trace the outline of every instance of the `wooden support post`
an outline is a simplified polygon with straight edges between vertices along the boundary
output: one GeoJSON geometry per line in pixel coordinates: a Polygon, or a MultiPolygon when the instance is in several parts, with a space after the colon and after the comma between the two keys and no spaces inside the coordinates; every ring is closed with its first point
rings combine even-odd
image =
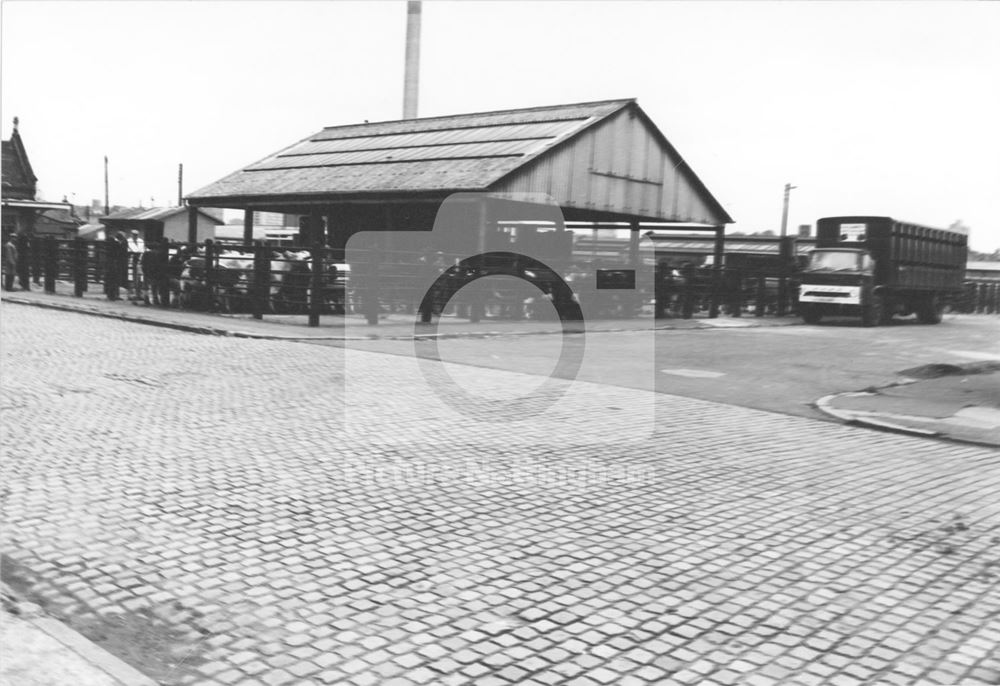
{"type": "Polygon", "coordinates": [[[74,238],[73,244],[72,257],[72,265],[74,285],[74,297],[82,297],[86,289],[86,247],[82,238],[74,238]]]}
{"type": "Polygon", "coordinates": [[[252,312],[254,319],[262,320],[263,314],[268,308],[268,301],[270,294],[270,251],[261,240],[254,243],[254,263],[251,288],[252,312]]]}
{"type": "Polygon", "coordinates": [[[723,281],[727,297],[729,301],[730,316],[735,317],[741,317],[744,303],[744,274],[743,270],[727,267],[724,272],[724,277],[723,281]]]}
{"type": "Polygon", "coordinates": [[[755,311],[755,317],[763,317],[766,310],[766,304],[767,290],[766,286],[767,282],[766,276],[762,273],[759,273],[756,280],[755,311]]]}
{"type": "Polygon", "coordinates": [[[683,279],[681,295],[681,308],[682,318],[687,319],[692,318],[694,309],[695,282],[696,276],[696,269],[692,263],[686,263],[682,268],[681,272],[683,279]]]}
{"type": "MultiPolygon", "coordinates": [[[[84,292],[88,292],[88,287],[92,266],[92,255],[94,254],[90,241],[82,241],[82,248],[84,252],[82,266],[82,287],[84,292]]],[[[40,254],[39,256],[40,260],[44,257],[40,254]]]]}
{"type": "MultiPolygon", "coordinates": [[[[478,207],[477,218],[477,256],[483,255],[487,250],[487,238],[493,219],[490,215],[488,200],[481,197],[477,202],[478,207]]],[[[468,291],[472,294],[469,304],[469,322],[478,323],[485,315],[485,305],[480,294],[482,289],[472,288],[468,291]]],[[[484,265],[480,256],[472,266],[478,272],[482,272],[484,265]]]]}
{"type": "Polygon", "coordinates": [[[45,238],[44,245],[44,290],[48,293],[55,293],[56,289],[55,285],[58,266],[58,246],[57,248],[55,237],[50,235],[45,238]]]}
{"type": "Polygon", "coordinates": [[[322,215],[315,208],[309,215],[309,232],[312,244],[311,249],[311,269],[308,308],[308,326],[313,327],[318,327],[320,322],[320,316],[324,300],[323,285],[324,262],[323,247],[323,224],[322,215]]]}
{"type": "MultiPolygon", "coordinates": [[[[629,268],[637,272],[641,268],[640,261],[639,251],[640,235],[640,227],[638,222],[630,222],[629,247],[629,251],[628,258],[629,268]]],[[[640,279],[636,278],[635,283],[636,288],[632,292],[629,297],[628,311],[628,317],[633,317],[641,313],[642,299],[643,294],[638,291],[640,279]]]]}
{"type": "Polygon", "coordinates": [[[105,253],[104,274],[104,291],[108,299],[114,301],[120,299],[120,291],[121,261],[118,248],[119,244],[116,240],[109,236],[105,240],[103,245],[105,253]]]}
{"type": "Polygon", "coordinates": [[[328,220],[328,228],[330,244],[334,251],[334,262],[345,262],[347,258],[346,253],[346,247],[352,231],[352,223],[353,216],[350,205],[339,205],[332,208],[328,220]]]}
{"type": "Polygon", "coordinates": [[[638,269],[639,265],[639,257],[640,227],[638,222],[630,222],[629,248],[628,259],[629,267],[633,269],[638,269]]]}
{"type": "Polygon", "coordinates": [[[778,282],[777,305],[776,315],[780,317],[785,316],[786,312],[786,306],[788,291],[787,277],[784,272],[784,267],[782,267],[778,282]]]}
{"type": "Polygon", "coordinates": [[[254,211],[249,208],[244,209],[243,228],[243,244],[245,247],[249,247],[253,245],[253,241],[254,211]]]}
{"type": "Polygon", "coordinates": [[[337,205],[329,208],[326,218],[327,226],[325,242],[331,250],[330,259],[335,263],[342,263],[347,262],[346,247],[352,232],[354,218],[352,214],[350,205],[337,205]]]}
{"type": "Polygon", "coordinates": [[[723,297],[722,280],[722,274],[725,244],[725,229],[724,225],[717,225],[715,228],[715,235],[713,257],[712,290],[709,313],[709,318],[717,318],[719,311],[719,301],[723,297]]]}
{"type": "Polygon", "coordinates": [[[37,285],[41,284],[43,257],[43,240],[41,236],[33,234],[30,239],[31,245],[31,269],[33,282],[37,285]]]}
{"type": "Polygon", "coordinates": [[[197,231],[198,225],[197,208],[193,206],[188,206],[188,243],[195,244],[198,240],[197,231]]]}
{"type": "Polygon", "coordinates": [[[378,282],[379,276],[379,255],[380,251],[377,242],[373,242],[367,251],[366,260],[364,267],[365,271],[362,301],[362,306],[368,325],[375,325],[379,324],[379,309],[380,311],[378,282]]]}
{"type": "Polygon", "coordinates": [[[209,300],[208,308],[211,313],[217,311],[216,284],[216,272],[215,268],[216,252],[214,243],[210,238],[205,241],[204,257],[205,287],[208,294],[209,300]]]}
{"type": "Polygon", "coordinates": [[[320,318],[324,300],[323,278],[325,265],[324,258],[324,249],[320,241],[315,241],[311,249],[311,266],[308,311],[308,327],[318,327],[320,323],[320,318]]]}

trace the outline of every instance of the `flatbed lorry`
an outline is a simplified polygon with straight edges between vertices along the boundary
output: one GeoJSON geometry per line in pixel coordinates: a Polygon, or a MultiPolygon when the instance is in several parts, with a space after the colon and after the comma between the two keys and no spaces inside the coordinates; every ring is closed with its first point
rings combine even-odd
{"type": "Polygon", "coordinates": [[[949,299],[962,293],[967,256],[968,235],[963,231],[937,229],[879,216],[843,216],[818,219],[816,247],[809,255],[809,261],[801,274],[798,303],[800,315],[806,323],[817,324],[825,316],[859,316],[864,327],[887,323],[894,315],[915,314],[921,323],[936,324],[941,322],[944,308],[949,299]]]}

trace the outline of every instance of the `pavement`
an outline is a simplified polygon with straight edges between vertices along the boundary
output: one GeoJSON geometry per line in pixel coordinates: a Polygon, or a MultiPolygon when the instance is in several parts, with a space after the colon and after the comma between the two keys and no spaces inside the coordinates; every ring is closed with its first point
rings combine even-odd
{"type": "Polygon", "coordinates": [[[157,686],[155,682],[57,620],[47,616],[37,605],[20,599],[11,589],[3,584],[2,597],[3,610],[0,614],[0,645],[2,649],[0,660],[0,683],[10,686],[157,686]]]}
{"type": "MultiPolygon", "coordinates": [[[[569,431],[552,440],[553,425],[521,428],[465,418],[413,400],[417,377],[404,359],[295,345],[290,323],[209,324],[211,316],[52,296],[13,293],[3,308],[3,574],[6,581],[1,684],[562,684],[1000,684],[998,458],[993,450],[852,428],[658,393],[658,416],[674,418],[640,441],[641,420],[617,410],[640,406],[650,394],[587,383],[559,420],[569,431]],[[332,431],[331,411],[344,405],[344,387],[351,397],[348,431],[332,431]],[[221,335],[197,337],[128,324],[139,314],[162,327],[221,335]],[[71,318],[52,309],[83,310],[103,318],[71,318]],[[140,673],[108,668],[118,658],[140,673]]],[[[990,371],[961,368],[839,402],[895,402],[892,415],[913,418],[930,401],[939,420],[966,388],[995,401],[990,371]]],[[[525,384],[513,373],[477,368],[476,383],[487,391],[525,384]]],[[[488,324],[451,324],[460,335],[503,335],[488,324]]],[[[528,322],[508,333],[543,333],[528,322]]]]}
{"type": "MultiPolygon", "coordinates": [[[[453,316],[440,317],[437,326],[416,324],[416,315],[396,314],[382,314],[378,325],[370,325],[362,315],[322,316],[318,327],[308,327],[306,315],[264,315],[263,320],[255,320],[250,314],[223,314],[159,308],[127,300],[109,301],[100,292],[88,291],[78,298],[65,294],[71,291],[69,284],[59,283],[56,294],[48,294],[41,290],[4,292],[2,297],[6,302],[73,311],[199,333],[276,340],[305,340],[316,339],[339,340],[429,337],[557,334],[563,331],[558,321],[534,320],[513,321],[501,320],[483,320],[475,323],[453,316]]],[[[724,317],[710,319],[702,315],[691,319],[667,319],[655,320],[651,317],[632,320],[622,319],[588,322],[588,331],[617,331],[657,329],[695,329],[797,325],[801,322],[796,318],[757,317],[747,316],[736,318],[724,317]]]]}
{"type": "Polygon", "coordinates": [[[899,373],[898,379],[885,385],[860,391],[835,394],[819,399],[816,405],[829,415],[844,421],[897,432],[962,441],[990,446],[1000,446],[1000,362],[980,362],[958,365],[927,365],[899,373]]]}

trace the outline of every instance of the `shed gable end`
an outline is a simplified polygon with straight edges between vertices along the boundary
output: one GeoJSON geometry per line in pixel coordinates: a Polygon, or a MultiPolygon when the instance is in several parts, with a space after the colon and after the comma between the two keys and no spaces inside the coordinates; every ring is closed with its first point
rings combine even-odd
{"type": "Polygon", "coordinates": [[[669,145],[636,105],[621,110],[546,153],[538,160],[514,171],[489,189],[497,192],[548,193],[560,206],[670,221],[693,222],[717,225],[732,221],[680,157],[669,145]]]}

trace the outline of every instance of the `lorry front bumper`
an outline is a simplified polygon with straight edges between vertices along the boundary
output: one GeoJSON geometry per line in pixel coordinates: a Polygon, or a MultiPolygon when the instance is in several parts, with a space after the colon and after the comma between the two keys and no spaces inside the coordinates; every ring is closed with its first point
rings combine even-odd
{"type": "Polygon", "coordinates": [[[810,303],[840,305],[852,305],[856,306],[861,304],[861,286],[818,285],[803,284],[800,286],[799,303],[810,303]]]}

